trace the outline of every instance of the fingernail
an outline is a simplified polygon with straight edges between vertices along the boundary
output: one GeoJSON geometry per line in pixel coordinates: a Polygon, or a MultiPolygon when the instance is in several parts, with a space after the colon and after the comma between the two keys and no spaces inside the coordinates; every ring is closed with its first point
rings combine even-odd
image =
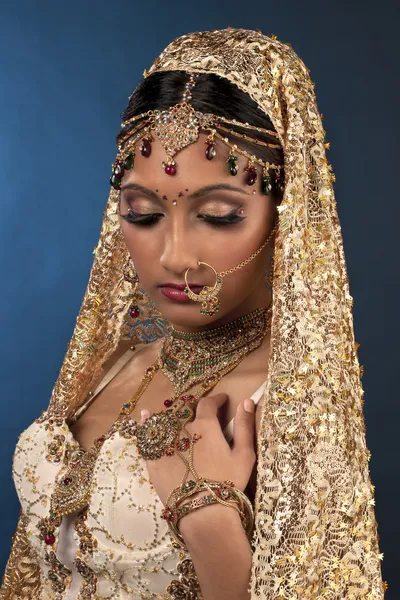
{"type": "Polygon", "coordinates": [[[248,412],[253,413],[254,411],[254,401],[251,399],[245,399],[244,404],[244,409],[248,412]]]}
{"type": "Polygon", "coordinates": [[[147,410],[146,409],[142,409],[141,412],[141,418],[142,420],[146,418],[147,418],[148,414],[147,410]]]}

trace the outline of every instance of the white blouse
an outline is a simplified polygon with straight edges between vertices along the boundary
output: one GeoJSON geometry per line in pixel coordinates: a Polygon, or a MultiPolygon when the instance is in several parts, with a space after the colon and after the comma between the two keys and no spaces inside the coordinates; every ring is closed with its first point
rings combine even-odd
{"type": "MultiPolygon", "coordinates": [[[[150,481],[145,462],[138,453],[134,438],[116,431],[103,444],[95,465],[91,501],[85,509],[64,516],[51,544],[46,544],[43,534],[37,527],[41,519],[48,517],[51,497],[57,480],[63,473],[65,452],[78,450],[79,446],[66,422],[52,423],[45,416],[33,423],[21,434],[15,451],[13,463],[13,478],[22,508],[29,521],[27,531],[31,545],[40,565],[42,576],[42,588],[40,600],[84,600],[104,598],[119,600],[167,599],[174,597],[165,591],[173,579],[178,585],[182,578],[179,564],[184,556],[173,547],[167,524],[161,517],[163,506],[150,481]],[[58,463],[54,461],[54,446],[57,450],[58,463]]],[[[132,357],[133,353],[130,349],[116,363],[103,379],[93,395],[97,395],[132,357]]],[[[227,441],[233,440],[233,419],[223,431],[227,441]]],[[[252,396],[256,405],[264,393],[265,381],[252,396]]]]}

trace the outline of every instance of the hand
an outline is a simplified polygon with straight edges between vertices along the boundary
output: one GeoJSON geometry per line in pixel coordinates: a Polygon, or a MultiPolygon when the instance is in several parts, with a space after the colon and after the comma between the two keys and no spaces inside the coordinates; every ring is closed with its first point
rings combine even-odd
{"type": "MultiPolygon", "coordinates": [[[[185,426],[192,436],[195,432],[203,437],[195,443],[193,454],[193,461],[195,469],[200,477],[222,481],[229,479],[234,482],[235,486],[242,491],[246,490],[256,459],[254,444],[255,420],[255,408],[253,400],[242,401],[237,408],[234,424],[234,445],[232,449],[226,441],[217,416],[218,410],[229,398],[226,394],[221,393],[203,398],[198,403],[195,419],[185,426]],[[245,410],[245,403],[250,405],[250,412],[245,410]]],[[[186,468],[179,455],[172,456],[164,456],[159,459],[146,461],[151,482],[164,505],[171,491],[181,484],[186,468]]],[[[143,424],[152,414],[149,410],[143,409],[141,415],[143,424]]],[[[185,451],[184,456],[188,459],[189,452],[185,451]]]]}

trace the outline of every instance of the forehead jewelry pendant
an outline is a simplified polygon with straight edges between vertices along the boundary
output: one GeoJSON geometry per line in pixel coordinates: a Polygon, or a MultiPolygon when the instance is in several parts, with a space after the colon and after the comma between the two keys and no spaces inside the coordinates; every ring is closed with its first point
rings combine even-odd
{"type": "Polygon", "coordinates": [[[195,143],[199,136],[200,122],[193,107],[185,101],[173,107],[167,111],[163,111],[155,117],[154,130],[167,155],[167,161],[163,162],[162,164],[166,173],[170,175],[175,175],[177,171],[177,166],[173,158],[181,150],[191,144],[195,143]]]}
{"type": "Polygon", "coordinates": [[[174,176],[177,172],[177,165],[173,157],[181,150],[187,146],[197,141],[199,134],[200,124],[199,119],[194,109],[190,103],[192,96],[192,90],[196,83],[199,74],[193,73],[185,85],[181,102],[165,111],[154,111],[155,119],[152,128],[156,134],[167,155],[167,160],[162,163],[165,173],[174,176]]]}
{"type": "Polygon", "coordinates": [[[114,189],[120,189],[121,185],[121,181],[126,169],[127,170],[133,169],[135,155],[131,150],[123,160],[118,158],[115,161],[112,166],[112,175],[110,179],[110,183],[114,189]]]}
{"type": "Polygon", "coordinates": [[[260,139],[259,133],[278,138],[278,134],[273,130],[263,128],[224,117],[195,110],[191,102],[193,89],[200,74],[194,73],[185,85],[183,96],[179,102],[165,110],[150,110],[130,118],[121,125],[127,130],[120,138],[118,144],[118,154],[113,167],[113,174],[109,183],[116,189],[120,188],[125,169],[132,169],[137,144],[141,139],[140,154],[148,159],[152,152],[153,132],[161,144],[166,154],[166,159],[161,163],[165,173],[174,177],[179,170],[175,157],[180,151],[197,141],[201,133],[209,133],[205,145],[205,158],[211,162],[217,155],[217,141],[229,147],[229,155],[226,161],[231,175],[235,177],[238,173],[238,154],[248,159],[244,180],[251,187],[259,180],[255,165],[260,165],[264,171],[261,186],[262,191],[267,194],[274,188],[283,193],[284,185],[283,166],[267,162],[247,151],[231,141],[230,137],[252,143],[262,147],[273,148],[282,148],[281,144],[260,139]],[[274,169],[272,176],[267,174],[268,169],[274,169]],[[246,129],[246,134],[237,129],[246,129]]]}
{"type": "Polygon", "coordinates": [[[251,186],[254,185],[257,180],[257,172],[253,163],[250,159],[246,168],[245,167],[245,172],[247,172],[246,181],[247,185],[251,186]]]}

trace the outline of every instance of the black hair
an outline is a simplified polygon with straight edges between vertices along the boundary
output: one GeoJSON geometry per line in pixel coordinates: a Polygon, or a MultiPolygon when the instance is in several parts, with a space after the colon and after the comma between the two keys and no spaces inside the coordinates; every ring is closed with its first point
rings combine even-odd
{"type": "MultiPolygon", "coordinates": [[[[190,102],[195,110],[205,113],[210,113],[230,119],[234,119],[254,126],[276,131],[268,115],[262,111],[251,97],[228,80],[215,74],[200,74],[192,91],[192,98],[190,102]]],[[[129,99],[128,105],[121,116],[123,121],[150,110],[166,110],[171,106],[181,101],[185,85],[190,77],[186,71],[161,71],[153,73],[141,81],[129,99]]],[[[236,138],[235,142],[242,148],[264,161],[280,165],[284,164],[283,150],[279,148],[269,148],[236,138]]],[[[278,139],[274,136],[263,133],[245,130],[237,127],[238,132],[245,133],[266,142],[279,143],[278,139]]],[[[130,128],[134,128],[136,124],[130,124],[120,130],[117,136],[117,143],[128,133],[130,128]]],[[[273,195],[276,202],[280,202],[281,196],[275,188],[273,195]]]]}

